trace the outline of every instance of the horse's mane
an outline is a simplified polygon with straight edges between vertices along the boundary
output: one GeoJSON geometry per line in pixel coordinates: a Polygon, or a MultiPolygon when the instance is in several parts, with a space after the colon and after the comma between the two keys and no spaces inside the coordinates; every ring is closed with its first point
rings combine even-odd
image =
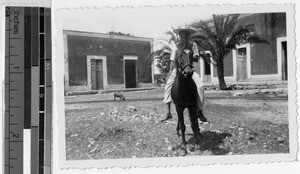
{"type": "Polygon", "coordinates": [[[193,55],[192,42],[188,42],[188,45],[183,46],[182,44],[181,46],[177,48],[175,56],[175,64],[176,68],[179,68],[179,63],[182,62],[183,59],[181,58],[185,57],[192,58],[188,56],[192,56],[193,55]],[[188,54],[183,50],[186,50],[187,49],[191,51],[190,54],[188,54]]]}

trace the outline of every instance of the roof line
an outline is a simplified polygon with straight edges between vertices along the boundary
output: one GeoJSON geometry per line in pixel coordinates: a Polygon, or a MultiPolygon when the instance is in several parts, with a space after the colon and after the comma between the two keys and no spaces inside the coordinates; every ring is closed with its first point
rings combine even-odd
{"type": "Polygon", "coordinates": [[[101,33],[91,32],[82,31],[68,30],[63,30],[63,34],[66,35],[86,36],[92,37],[96,37],[112,39],[126,40],[139,41],[153,42],[155,40],[152,38],[140,37],[132,36],[114,35],[101,33]]]}

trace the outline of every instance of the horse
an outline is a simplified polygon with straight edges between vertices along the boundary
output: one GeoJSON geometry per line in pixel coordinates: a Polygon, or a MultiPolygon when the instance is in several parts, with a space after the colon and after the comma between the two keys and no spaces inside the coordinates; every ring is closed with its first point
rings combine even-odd
{"type": "Polygon", "coordinates": [[[177,74],[173,85],[171,91],[171,96],[176,108],[177,113],[178,117],[178,121],[176,129],[178,136],[180,136],[179,131],[181,129],[182,144],[182,148],[185,149],[186,147],[185,132],[186,128],[184,122],[184,115],[183,113],[186,108],[189,110],[189,116],[191,124],[191,129],[192,127],[196,146],[199,142],[200,131],[197,118],[197,88],[192,78],[193,72],[192,67],[193,69],[192,62],[193,57],[191,51],[186,51],[188,52],[183,51],[179,56],[176,56],[175,64],[177,69],[177,74]]]}

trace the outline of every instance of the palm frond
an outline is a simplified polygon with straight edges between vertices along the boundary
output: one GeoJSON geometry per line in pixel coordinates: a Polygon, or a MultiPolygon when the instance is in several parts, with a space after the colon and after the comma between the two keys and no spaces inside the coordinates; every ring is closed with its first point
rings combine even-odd
{"type": "Polygon", "coordinates": [[[164,59],[162,58],[166,59],[166,56],[170,55],[172,51],[172,49],[168,46],[166,45],[161,48],[153,52],[145,58],[145,61],[149,64],[151,64],[155,58],[164,59]]]}
{"type": "Polygon", "coordinates": [[[145,58],[145,62],[149,64],[151,64],[155,57],[159,55],[159,50],[157,51],[153,51],[155,52],[150,53],[150,55],[149,55],[145,58]]]}
{"type": "Polygon", "coordinates": [[[261,37],[254,32],[254,25],[250,24],[252,25],[244,25],[246,26],[241,25],[237,26],[235,30],[233,30],[229,39],[226,45],[226,49],[229,50],[236,49],[236,45],[238,45],[244,43],[269,43],[269,41],[261,37]]]}
{"type": "Polygon", "coordinates": [[[237,25],[239,14],[233,14],[231,15],[227,15],[225,21],[226,19],[226,23],[224,25],[224,32],[226,33],[224,33],[226,37],[226,40],[231,34],[233,30],[234,32],[234,30],[237,25]]]}
{"type": "Polygon", "coordinates": [[[172,42],[177,43],[179,40],[178,36],[173,32],[172,31],[168,31],[164,33],[168,36],[170,36],[169,43],[170,44],[172,42]]]}
{"type": "Polygon", "coordinates": [[[145,61],[149,64],[151,64],[155,58],[159,58],[160,60],[167,61],[170,59],[171,52],[175,50],[176,48],[176,43],[177,43],[179,39],[177,35],[173,32],[172,31],[168,31],[164,33],[168,36],[170,37],[168,38],[160,38],[155,41],[155,46],[156,44],[159,48],[159,49],[153,52],[149,55],[146,57],[145,61]]]}
{"type": "Polygon", "coordinates": [[[213,25],[214,23],[213,27],[215,31],[215,35],[218,35],[219,40],[222,40],[223,36],[223,30],[222,25],[223,27],[223,21],[224,21],[222,16],[220,15],[213,15],[213,25]]]}
{"type": "Polygon", "coordinates": [[[251,35],[246,38],[246,42],[253,43],[259,43],[270,44],[270,42],[269,41],[265,39],[260,37],[261,36],[255,35],[251,35]]]}

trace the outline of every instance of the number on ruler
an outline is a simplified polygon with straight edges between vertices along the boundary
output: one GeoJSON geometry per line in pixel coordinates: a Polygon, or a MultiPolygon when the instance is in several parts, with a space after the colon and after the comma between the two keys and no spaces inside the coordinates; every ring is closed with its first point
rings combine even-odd
{"type": "Polygon", "coordinates": [[[19,134],[18,133],[14,134],[16,133],[13,133],[13,138],[19,138],[19,134]]]}
{"type": "Polygon", "coordinates": [[[49,70],[50,68],[50,63],[46,63],[45,66],[46,64],[45,69],[45,70],[49,70]]]}

